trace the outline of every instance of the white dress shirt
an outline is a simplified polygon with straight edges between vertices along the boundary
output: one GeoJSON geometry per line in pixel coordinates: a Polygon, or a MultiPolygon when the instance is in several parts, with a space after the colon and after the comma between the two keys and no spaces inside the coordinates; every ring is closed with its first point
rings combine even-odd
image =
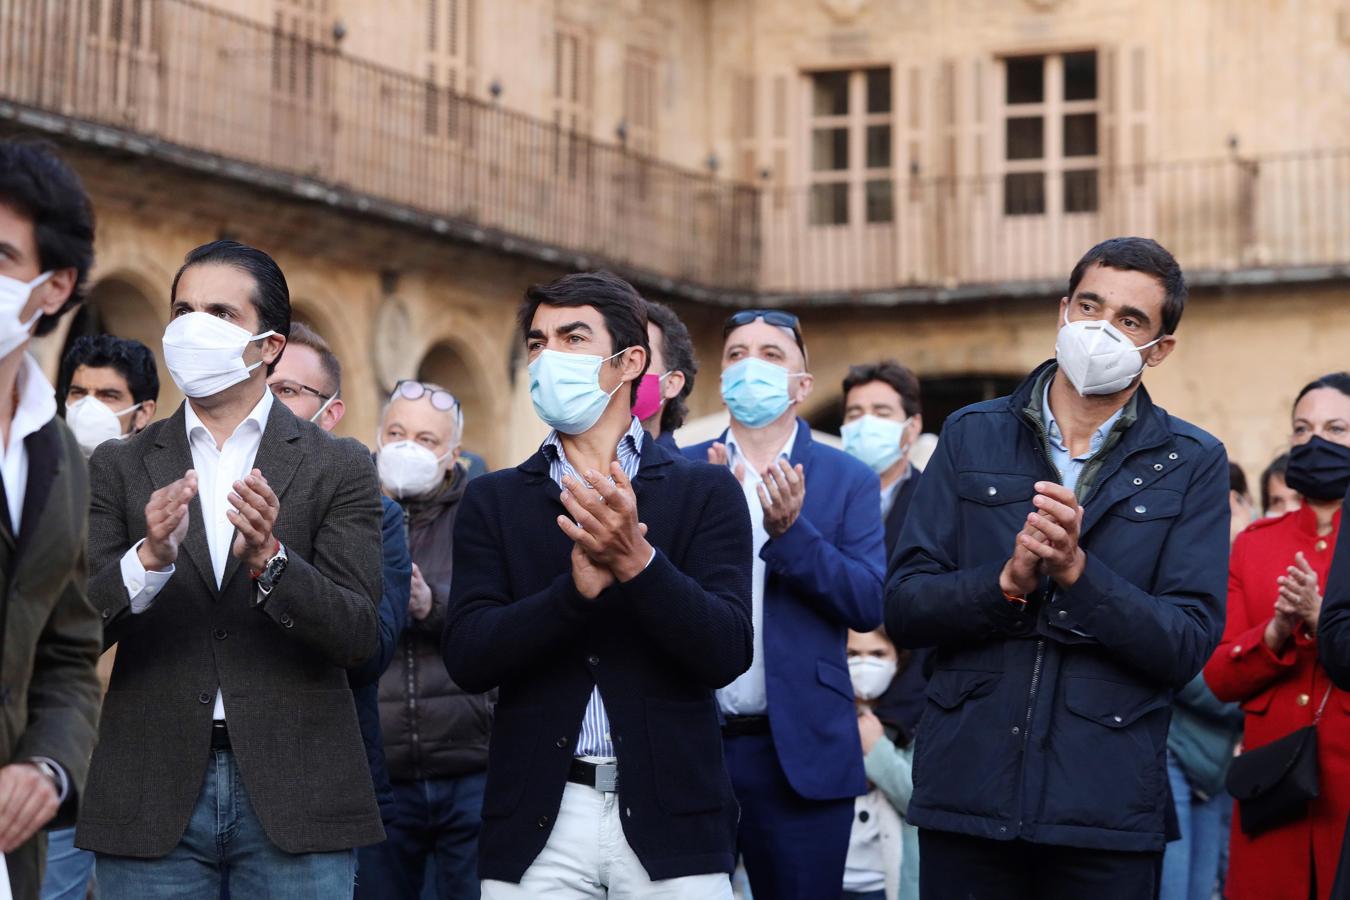
{"type": "MultiPolygon", "coordinates": [[[[763,509],[757,489],[763,479],[743,455],[729,431],[726,443],[729,467],[734,473],[737,463],[745,463],[744,476],[741,483],[752,524],[753,549],[752,558],[752,597],[753,657],[749,668],[729,685],[717,691],[718,702],[726,715],[763,715],[767,709],[763,637],[764,603],[766,564],[760,554],[769,539],[764,523],[763,509]]],[[[776,456],[775,460],[789,460],[794,447],[797,430],[795,426],[785,443],[776,456]]]]}
{"type": "MultiPolygon", "coordinates": [[[[16,380],[18,399],[10,424],[7,443],[0,447],[0,476],[3,480],[12,535],[17,538],[22,528],[22,514],[28,480],[29,460],[24,440],[41,429],[55,417],[57,410],[54,389],[33,357],[25,352],[16,380]]],[[[49,758],[39,757],[37,759],[50,764],[59,773],[58,800],[63,803],[69,792],[69,777],[62,766],[49,758]]]]}
{"type": "Polygon", "coordinates": [[[22,526],[21,517],[28,479],[29,461],[24,439],[42,429],[56,415],[57,409],[53,388],[32,356],[25,352],[17,377],[18,401],[9,428],[7,445],[0,449],[3,453],[0,463],[0,476],[3,480],[12,532],[17,538],[22,526]]]}
{"type": "MultiPolygon", "coordinates": [[[[226,515],[232,508],[228,500],[234,483],[246,477],[253,467],[273,401],[271,390],[264,390],[262,398],[219,449],[208,429],[194,411],[190,401],[185,401],[185,422],[190,450],[198,479],[198,494],[215,580],[220,587],[236,531],[226,515]]],[[[175,571],[174,565],[163,571],[147,571],[140,562],[138,552],[142,538],[121,559],[121,569],[133,615],[147,610],[175,571]]],[[[216,720],[225,720],[223,697],[218,687],[213,715],[216,720]]]]}

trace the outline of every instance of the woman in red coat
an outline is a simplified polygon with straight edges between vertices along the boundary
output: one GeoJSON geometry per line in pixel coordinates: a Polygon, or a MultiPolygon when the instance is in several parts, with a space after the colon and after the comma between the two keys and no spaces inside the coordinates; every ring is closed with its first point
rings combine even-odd
{"type": "Polygon", "coordinates": [[[1232,549],[1225,635],[1203,674],[1219,700],[1240,702],[1245,714],[1243,746],[1247,750],[1258,748],[1312,723],[1325,697],[1327,701],[1318,728],[1321,792],[1302,819],[1250,838],[1239,829],[1239,811],[1234,814],[1227,892],[1228,900],[1325,900],[1330,896],[1350,807],[1350,694],[1334,689],[1317,659],[1316,633],[1321,597],[1337,540],[1342,499],[1350,485],[1343,459],[1350,444],[1350,374],[1329,375],[1305,387],[1295,402],[1288,483],[1306,497],[1304,506],[1279,518],[1258,521],[1239,535],[1232,549]]]}

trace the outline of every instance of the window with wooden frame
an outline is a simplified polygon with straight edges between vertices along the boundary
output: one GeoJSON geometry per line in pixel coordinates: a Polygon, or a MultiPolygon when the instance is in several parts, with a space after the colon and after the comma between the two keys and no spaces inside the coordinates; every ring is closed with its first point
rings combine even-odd
{"type": "Polygon", "coordinates": [[[653,53],[629,46],[625,53],[623,92],[623,117],[626,128],[625,142],[628,149],[640,154],[653,156],[657,154],[659,93],[658,86],[658,65],[653,53]]]}
{"type": "Polygon", "coordinates": [[[1100,101],[1097,52],[1093,51],[1004,58],[1004,214],[1010,216],[1043,215],[1051,211],[1066,213],[1094,213],[1099,209],[1100,127],[1100,101]]]}
{"type": "Polygon", "coordinates": [[[894,217],[893,128],[892,72],[888,66],[858,70],[809,73],[809,138],[807,158],[809,188],[808,219],[812,226],[891,223],[894,217]]]}
{"type": "Polygon", "coordinates": [[[555,171],[572,179],[578,178],[587,163],[593,104],[593,45],[589,34],[581,28],[562,23],[557,29],[554,38],[554,71],[553,118],[558,135],[555,171]]]}
{"type": "Polygon", "coordinates": [[[274,15],[272,70],[273,89],[294,98],[313,102],[323,88],[321,81],[325,75],[320,70],[317,49],[329,43],[331,36],[328,1],[306,2],[302,0],[277,0],[274,15]]]}
{"type": "Polygon", "coordinates": [[[475,0],[424,0],[426,16],[426,43],[424,48],[426,78],[424,112],[424,131],[429,136],[456,137],[460,126],[460,102],[462,97],[472,93],[476,51],[475,28],[475,0]]]}

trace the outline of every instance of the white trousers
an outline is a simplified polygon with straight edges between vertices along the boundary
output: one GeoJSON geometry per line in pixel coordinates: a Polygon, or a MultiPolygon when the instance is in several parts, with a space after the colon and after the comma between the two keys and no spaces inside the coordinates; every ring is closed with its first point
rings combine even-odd
{"type": "Polygon", "coordinates": [[[624,836],[621,819],[622,809],[619,795],[567,782],[557,818],[546,844],[518,884],[492,880],[482,881],[482,900],[630,900],[732,900],[730,876],[719,873],[652,881],[624,836]]]}

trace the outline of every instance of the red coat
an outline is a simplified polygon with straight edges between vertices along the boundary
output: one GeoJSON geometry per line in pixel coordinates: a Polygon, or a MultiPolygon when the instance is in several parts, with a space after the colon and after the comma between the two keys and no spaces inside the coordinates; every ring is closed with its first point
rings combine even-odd
{"type": "MultiPolygon", "coordinates": [[[[1280,518],[1257,521],[1237,537],[1231,552],[1226,634],[1204,671],[1206,681],[1219,700],[1240,702],[1245,714],[1243,747],[1257,748],[1312,723],[1318,707],[1331,684],[1328,675],[1317,662],[1316,640],[1301,626],[1277,657],[1266,645],[1262,635],[1271,618],[1278,589],[1277,581],[1301,550],[1325,587],[1341,518],[1338,510],[1331,535],[1317,536],[1314,510],[1305,506],[1280,518]]],[[[1316,866],[1317,900],[1328,899],[1338,863],[1350,805],[1350,693],[1333,689],[1318,728],[1321,792],[1306,818],[1251,839],[1241,832],[1236,809],[1233,822],[1227,893],[1228,900],[1309,900],[1311,884],[1310,857],[1316,866]]]]}

